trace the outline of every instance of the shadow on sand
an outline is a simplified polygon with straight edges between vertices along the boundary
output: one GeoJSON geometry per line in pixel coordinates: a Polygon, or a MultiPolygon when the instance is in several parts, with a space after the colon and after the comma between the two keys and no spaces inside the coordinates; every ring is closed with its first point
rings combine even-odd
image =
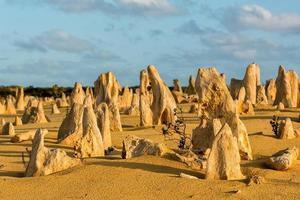
{"type": "Polygon", "coordinates": [[[129,162],[124,162],[116,161],[112,162],[103,160],[95,163],[88,163],[91,164],[97,164],[110,167],[118,167],[130,169],[139,169],[150,172],[159,173],[170,174],[178,176],[181,173],[185,173],[190,175],[195,176],[201,179],[205,179],[205,175],[203,173],[195,171],[176,168],[168,166],[152,164],[145,163],[129,162]]]}

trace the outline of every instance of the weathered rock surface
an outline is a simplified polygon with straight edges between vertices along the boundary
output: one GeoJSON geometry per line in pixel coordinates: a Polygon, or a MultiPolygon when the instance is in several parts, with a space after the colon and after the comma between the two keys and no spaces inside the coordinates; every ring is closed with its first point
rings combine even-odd
{"type": "Polygon", "coordinates": [[[185,92],[186,93],[189,95],[195,95],[196,94],[195,83],[195,79],[191,76],[190,75],[189,80],[188,86],[185,92]]]}
{"type": "Polygon", "coordinates": [[[34,137],[32,144],[32,149],[30,155],[30,159],[28,165],[26,169],[25,176],[27,177],[44,176],[68,169],[76,166],[80,164],[82,162],[78,159],[74,158],[68,156],[65,151],[58,149],[50,149],[44,146],[44,137],[46,133],[41,129],[38,129],[34,137]]]}
{"type": "Polygon", "coordinates": [[[83,109],[84,109],[82,104],[74,103],[71,108],[71,110],[67,114],[60,127],[58,131],[58,135],[57,139],[59,143],[65,144],[71,146],[75,146],[76,142],[81,138],[82,134],[82,125],[83,113],[83,109]]]}
{"type": "Polygon", "coordinates": [[[95,157],[104,156],[104,149],[102,137],[99,129],[97,124],[97,120],[93,109],[92,100],[90,96],[87,96],[84,101],[84,109],[82,123],[82,137],[77,141],[75,146],[76,156],[81,158],[90,157],[95,157]]]}
{"type": "Polygon", "coordinates": [[[289,108],[290,107],[297,107],[298,103],[299,82],[299,78],[296,72],[292,70],[287,72],[285,70],[284,66],[280,65],[278,72],[278,75],[276,81],[276,97],[274,103],[274,105],[278,105],[279,103],[283,103],[285,107],[289,108]]]}
{"type": "Polygon", "coordinates": [[[286,118],[286,120],[284,120],[280,123],[279,130],[279,138],[282,139],[293,139],[297,137],[299,137],[298,132],[295,130],[294,130],[292,122],[290,118],[286,118]]]}
{"type": "Polygon", "coordinates": [[[140,73],[140,97],[139,102],[140,120],[140,126],[152,126],[153,124],[153,118],[152,120],[153,114],[151,108],[151,95],[149,89],[151,88],[148,74],[147,70],[142,70],[140,73]]]}
{"type": "Polygon", "coordinates": [[[196,90],[198,94],[199,98],[199,112],[201,117],[199,126],[193,130],[192,137],[192,145],[193,151],[198,151],[202,152],[211,147],[215,133],[214,133],[213,129],[214,119],[221,119],[222,124],[227,123],[231,129],[233,136],[237,138],[240,142],[237,144],[248,144],[243,147],[239,146],[241,154],[246,154],[249,159],[252,159],[252,152],[251,147],[249,143],[248,135],[243,124],[239,119],[236,109],[236,106],[233,100],[225,83],[219,73],[215,68],[200,68],[198,71],[198,75],[196,81],[196,90]]]}
{"type": "MultiPolygon", "coordinates": [[[[19,133],[12,137],[11,140],[12,143],[19,143],[23,141],[26,141],[33,140],[35,135],[37,131],[38,130],[30,130],[30,131],[22,133],[19,133]]],[[[47,135],[48,134],[48,130],[46,129],[41,130],[43,131],[44,135],[47,135]]]]}
{"type": "Polygon", "coordinates": [[[60,114],[61,113],[59,109],[58,108],[56,103],[52,104],[52,114],[60,114]]]}
{"type": "Polygon", "coordinates": [[[103,103],[99,104],[96,110],[97,124],[102,136],[104,150],[108,150],[111,146],[112,148],[112,142],[111,138],[110,125],[109,113],[108,106],[105,104],[107,103],[103,103]]]}
{"type": "Polygon", "coordinates": [[[25,88],[21,87],[17,89],[17,96],[16,94],[17,100],[16,105],[16,109],[19,110],[23,111],[25,107],[24,100],[24,89],[25,88]]]}
{"type": "Polygon", "coordinates": [[[171,151],[163,144],[155,143],[150,140],[128,135],[123,141],[122,159],[127,159],[144,155],[149,155],[162,156],[171,151]]]}
{"type": "Polygon", "coordinates": [[[122,128],[120,115],[118,102],[119,90],[120,86],[115,76],[112,72],[107,72],[109,73],[101,74],[98,78],[94,83],[95,87],[95,94],[97,94],[96,99],[96,106],[97,106],[101,103],[105,103],[108,105],[110,113],[110,122],[111,130],[114,131],[122,131],[122,128]]]}
{"type": "Polygon", "coordinates": [[[37,107],[33,107],[29,102],[29,104],[26,108],[24,113],[22,117],[22,121],[24,124],[31,123],[48,123],[48,120],[46,116],[45,115],[43,106],[43,102],[40,100],[38,103],[37,107]]]}
{"type": "Polygon", "coordinates": [[[237,143],[237,139],[232,135],[231,128],[226,123],[217,134],[215,137],[207,162],[206,179],[210,179],[233,180],[245,179],[241,171],[240,164],[240,159],[239,148],[237,143]]]}
{"type": "Polygon", "coordinates": [[[176,119],[174,112],[177,106],[171,92],[165,83],[161,78],[155,66],[151,65],[147,66],[147,70],[151,84],[153,95],[153,101],[151,106],[153,121],[153,125],[159,125],[163,123],[174,123],[176,119]]]}
{"type": "Polygon", "coordinates": [[[284,150],[282,150],[273,155],[266,161],[266,165],[272,169],[283,171],[281,170],[287,170],[291,168],[294,164],[298,157],[299,153],[299,152],[298,148],[294,147],[292,148],[288,148],[284,150]]]}

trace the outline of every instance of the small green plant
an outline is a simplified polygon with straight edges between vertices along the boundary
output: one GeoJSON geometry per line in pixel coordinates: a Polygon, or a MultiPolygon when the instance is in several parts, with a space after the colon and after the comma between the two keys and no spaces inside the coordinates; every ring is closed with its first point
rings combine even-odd
{"type": "Polygon", "coordinates": [[[279,135],[279,117],[274,115],[271,121],[270,122],[270,123],[272,127],[272,131],[275,135],[276,136],[278,137],[279,135]]]}

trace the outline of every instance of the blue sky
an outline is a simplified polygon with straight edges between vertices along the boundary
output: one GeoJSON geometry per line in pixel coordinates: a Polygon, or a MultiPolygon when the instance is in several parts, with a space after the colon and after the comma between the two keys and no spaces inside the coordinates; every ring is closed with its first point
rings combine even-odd
{"type": "Polygon", "coordinates": [[[139,85],[139,71],[149,64],[155,64],[163,78],[170,86],[174,78],[180,79],[184,86],[187,82],[189,75],[195,75],[199,67],[216,66],[220,72],[226,73],[228,79],[233,77],[242,79],[247,65],[252,62],[260,63],[261,69],[261,75],[263,80],[274,78],[277,73],[278,65],[283,64],[288,69],[293,69],[300,73],[300,4],[295,0],[282,1],[276,0],[255,1],[235,0],[204,1],[200,0],[0,0],[0,75],[1,85],[50,86],[57,83],[66,86],[72,86],[74,82],[78,81],[85,85],[92,85],[100,73],[113,71],[122,85],[139,85]]]}

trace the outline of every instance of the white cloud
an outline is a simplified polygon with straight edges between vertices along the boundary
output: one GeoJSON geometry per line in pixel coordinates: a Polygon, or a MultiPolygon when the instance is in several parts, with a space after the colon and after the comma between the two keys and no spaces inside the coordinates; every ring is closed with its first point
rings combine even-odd
{"type": "Polygon", "coordinates": [[[30,39],[29,41],[17,41],[13,44],[18,47],[27,50],[32,51],[36,51],[45,52],[49,50],[52,50],[73,53],[77,53],[89,51],[93,49],[92,45],[87,41],[83,39],[77,37],[73,35],[62,30],[50,30],[45,32],[40,35],[30,39]]]}
{"type": "Polygon", "coordinates": [[[257,29],[267,31],[293,32],[297,32],[300,31],[300,15],[293,13],[273,13],[269,10],[261,6],[257,5],[245,5],[241,7],[231,7],[225,10],[220,18],[221,21],[227,28],[232,29],[242,30],[249,29],[257,29]]]}
{"type": "Polygon", "coordinates": [[[173,15],[178,14],[178,8],[169,1],[171,0],[25,0],[27,1],[21,0],[6,0],[7,3],[12,4],[16,3],[24,5],[28,4],[35,5],[49,5],[53,7],[66,12],[75,13],[81,13],[85,12],[98,11],[111,15],[135,15],[152,16],[173,15]]]}

